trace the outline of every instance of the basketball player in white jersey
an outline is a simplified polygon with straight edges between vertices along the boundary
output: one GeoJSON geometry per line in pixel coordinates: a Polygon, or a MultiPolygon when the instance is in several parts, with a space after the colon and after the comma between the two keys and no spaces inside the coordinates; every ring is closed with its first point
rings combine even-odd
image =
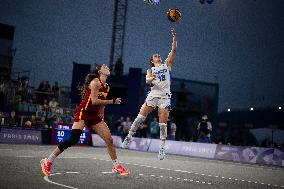
{"type": "Polygon", "coordinates": [[[124,140],[122,146],[123,148],[127,148],[130,142],[133,135],[139,127],[141,123],[143,123],[150,112],[158,106],[158,111],[160,131],[160,148],[158,158],[161,160],[163,160],[165,156],[165,143],[167,136],[167,123],[169,115],[170,107],[171,103],[170,100],[171,96],[170,87],[170,74],[171,68],[177,48],[176,33],[172,27],[171,32],[173,38],[172,43],[172,48],[167,58],[163,64],[160,54],[153,54],[150,60],[149,66],[147,70],[146,79],[146,83],[150,84],[152,85],[151,90],[148,94],[144,104],[142,106],[138,115],[134,121],[129,132],[127,136],[124,140]]]}

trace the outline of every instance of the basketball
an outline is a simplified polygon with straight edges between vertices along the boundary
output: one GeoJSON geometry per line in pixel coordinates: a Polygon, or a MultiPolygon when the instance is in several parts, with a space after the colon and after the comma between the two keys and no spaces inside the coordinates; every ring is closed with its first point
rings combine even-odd
{"type": "Polygon", "coordinates": [[[174,9],[169,9],[169,11],[167,13],[168,19],[172,22],[178,22],[181,18],[182,17],[181,13],[179,9],[176,9],[172,8],[174,9]]]}

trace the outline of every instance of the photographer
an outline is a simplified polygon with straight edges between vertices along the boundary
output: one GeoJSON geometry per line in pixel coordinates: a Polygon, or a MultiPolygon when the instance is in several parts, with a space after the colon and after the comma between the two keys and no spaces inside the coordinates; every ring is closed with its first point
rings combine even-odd
{"type": "Polygon", "coordinates": [[[212,126],[210,122],[208,121],[208,117],[207,115],[203,115],[200,122],[197,127],[198,134],[198,138],[197,142],[204,143],[211,143],[211,138],[209,137],[211,137],[210,133],[212,132],[212,126]]]}

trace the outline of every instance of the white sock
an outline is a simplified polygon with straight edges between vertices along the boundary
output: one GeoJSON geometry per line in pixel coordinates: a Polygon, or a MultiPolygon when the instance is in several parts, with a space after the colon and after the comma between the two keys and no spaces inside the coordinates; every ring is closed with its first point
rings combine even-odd
{"type": "Polygon", "coordinates": [[[128,133],[127,137],[131,139],[132,137],[135,133],[136,132],[134,132],[130,130],[129,129],[129,133],[128,133]]]}
{"type": "Polygon", "coordinates": [[[112,163],[114,167],[118,166],[119,165],[119,161],[116,159],[111,161],[113,162],[112,163]]]}
{"type": "Polygon", "coordinates": [[[57,156],[52,153],[51,153],[49,157],[48,156],[48,160],[52,163],[55,159],[57,156]]]}
{"type": "Polygon", "coordinates": [[[160,140],[160,149],[164,149],[165,148],[165,144],[166,140],[160,140]]]}
{"type": "Polygon", "coordinates": [[[141,124],[145,121],[146,117],[142,115],[138,114],[138,115],[135,120],[134,120],[127,136],[127,137],[131,139],[132,137],[135,133],[141,124]]]}

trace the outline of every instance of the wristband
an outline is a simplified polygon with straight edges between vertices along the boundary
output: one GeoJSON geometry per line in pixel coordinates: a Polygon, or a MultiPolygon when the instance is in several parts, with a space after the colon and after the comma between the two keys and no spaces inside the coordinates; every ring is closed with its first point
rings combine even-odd
{"type": "Polygon", "coordinates": [[[117,99],[113,99],[113,104],[115,104],[115,100],[117,99]]]}

